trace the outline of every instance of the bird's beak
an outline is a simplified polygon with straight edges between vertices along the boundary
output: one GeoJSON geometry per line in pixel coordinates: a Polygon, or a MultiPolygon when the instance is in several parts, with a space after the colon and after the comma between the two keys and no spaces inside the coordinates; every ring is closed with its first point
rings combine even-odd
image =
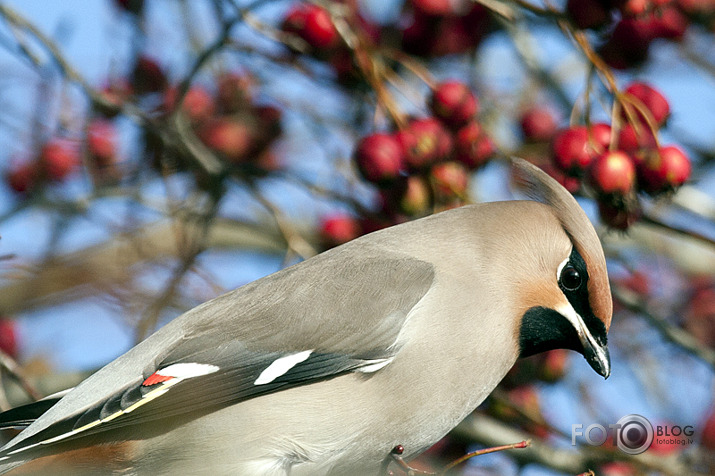
{"type": "Polygon", "coordinates": [[[595,371],[605,379],[609,378],[611,371],[611,367],[609,351],[607,345],[601,345],[597,343],[590,333],[586,333],[579,336],[583,345],[583,354],[586,360],[593,369],[595,371]]]}
{"type": "Polygon", "coordinates": [[[557,308],[559,313],[571,322],[575,329],[583,349],[583,355],[591,367],[600,375],[607,379],[610,375],[611,371],[610,356],[606,342],[605,329],[601,340],[604,344],[600,344],[586,325],[581,317],[576,312],[570,304],[557,308]]]}

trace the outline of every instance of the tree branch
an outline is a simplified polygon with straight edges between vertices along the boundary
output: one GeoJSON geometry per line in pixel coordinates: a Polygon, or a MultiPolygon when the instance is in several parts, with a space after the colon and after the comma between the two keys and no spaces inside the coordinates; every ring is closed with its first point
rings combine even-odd
{"type": "MultiPolygon", "coordinates": [[[[154,223],[124,235],[117,235],[107,242],[56,258],[35,269],[20,273],[18,268],[14,271],[6,272],[4,276],[5,283],[0,288],[0,313],[13,314],[33,308],[56,304],[63,301],[76,298],[76,294],[90,294],[92,289],[106,287],[126,279],[131,267],[140,262],[155,261],[168,257],[181,258],[185,253],[181,246],[182,240],[168,237],[193,236],[199,225],[185,217],[178,217],[173,221],[154,223]]],[[[285,239],[272,223],[254,224],[216,217],[207,228],[206,248],[217,249],[247,249],[267,253],[283,253],[286,247],[285,239]]],[[[306,230],[301,236],[312,236],[306,230]]]]}

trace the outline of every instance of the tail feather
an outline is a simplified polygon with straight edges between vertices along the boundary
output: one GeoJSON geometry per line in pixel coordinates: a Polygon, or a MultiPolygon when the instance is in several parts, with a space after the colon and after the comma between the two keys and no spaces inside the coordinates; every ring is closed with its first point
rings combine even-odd
{"type": "Polygon", "coordinates": [[[61,397],[53,397],[44,399],[24,405],[10,409],[4,412],[0,413],[0,430],[15,428],[23,428],[28,426],[58,402],[61,397]]]}

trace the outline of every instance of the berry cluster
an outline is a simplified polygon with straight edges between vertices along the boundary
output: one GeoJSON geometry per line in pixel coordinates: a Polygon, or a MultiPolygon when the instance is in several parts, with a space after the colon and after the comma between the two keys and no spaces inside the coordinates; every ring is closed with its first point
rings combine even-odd
{"type": "Polygon", "coordinates": [[[467,52],[478,46],[485,34],[489,31],[490,23],[490,16],[486,8],[479,3],[462,0],[410,0],[407,4],[405,15],[406,19],[405,26],[402,30],[402,46],[405,51],[418,56],[431,57],[467,52]]]}
{"type": "Polygon", "coordinates": [[[691,23],[698,22],[711,28],[715,25],[715,16],[712,4],[708,5],[708,0],[701,1],[697,0],[568,0],[566,9],[573,22],[578,28],[600,30],[603,34],[603,40],[599,52],[610,66],[619,69],[624,69],[639,65],[647,59],[650,46],[653,41],[660,38],[675,41],[680,41],[691,23]]]}
{"type": "MultiPolygon", "coordinates": [[[[193,85],[186,91],[181,104],[181,111],[189,122],[192,130],[201,141],[230,167],[240,166],[260,170],[271,170],[275,168],[275,160],[268,148],[281,133],[281,111],[273,106],[255,104],[252,92],[252,79],[246,75],[235,72],[222,72],[214,80],[213,91],[204,85],[193,85]]],[[[154,61],[140,56],[132,74],[132,87],[136,94],[161,93],[162,101],[158,111],[165,117],[170,117],[176,110],[178,86],[174,85],[170,86],[161,68],[154,61]]],[[[164,151],[156,148],[157,142],[148,136],[147,141],[147,153],[155,158],[164,151]]],[[[180,168],[184,165],[179,157],[174,164],[180,168]]]]}
{"type": "MultiPolygon", "coordinates": [[[[17,161],[8,169],[6,180],[10,187],[18,193],[28,192],[41,183],[54,183],[64,181],[83,164],[95,183],[112,183],[121,179],[123,174],[118,150],[119,134],[116,121],[124,104],[130,102],[143,107],[147,115],[156,116],[158,128],[175,113],[179,90],[177,85],[171,85],[162,67],[154,59],[140,55],[127,77],[114,80],[101,90],[102,100],[110,106],[98,109],[80,134],[66,134],[48,139],[34,159],[17,161]]],[[[191,86],[182,97],[181,110],[195,136],[230,168],[241,167],[242,172],[263,173],[276,169],[278,165],[269,148],[281,133],[281,111],[273,106],[256,104],[252,96],[252,80],[246,75],[231,72],[218,74],[212,90],[201,85],[191,86]]],[[[176,170],[188,169],[188,162],[178,150],[166,151],[162,140],[155,135],[154,129],[147,127],[144,131],[144,152],[163,173],[168,163],[176,170]]]]}
{"type": "Polygon", "coordinates": [[[645,83],[635,82],[627,87],[624,96],[627,100],[623,105],[621,117],[622,124],[616,129],[605,123],[571,126],[556,133],[551,141],[553,163],[565,176],[560,179],[573,192],[578,191],[584,178],[597,195],[601,217],[611,227],[625,229],[637,218],[638,207],[635,192],[642,192],[655,196],[674,190],[687,181],[691,172],[690,159],[681,149],[673,145],[659,146],[656,139],[657,129],[663,126],[669,114],[669,105],[664,96],[654,88],[645,83]]]}
{"type": "MultiPolygon", "coordinates": [[[[339,80],[344,84],[352,84],[364,76],[357,66],[357,62],[367,62],[367,50],[382,46],[399,49],[417,56],[432,57],[469,51],[478,46],[483,36],[489,31],[490,17],[485,7],[477,3],[461,0],[412,0],[407,2],[400,21],[394,25],[377,25],[361,15],[355,2],[335,2],[336,9],[344,19],[350,30],[347,35],[356,42],[349,48],[335,26],[331,13],[324,8],[310,3],[296,3],[283,17],[281,30],[301,40],[303,45],[299,50],[329,63],[333,68],[339,80]]],[[[296,46],[294,42],[288,41],[289,45],[296,46]]]]}
{"type": "Polygon", "coordinates": [[[27,192],[33,189],[39,184],[45,182],[60,182],[66,179],[80,165],[80,155],[77,143],[61,137],[55,137],[44,143],[35,157],[31,160],[22,160],[13,162],[7,172],[6,181],[13,190],[19,193],[27,192]]]}
{"type": "Polygon", "coordinates": [[[346,223],[339,227],[340,233],[335,232],[334,220],[351,221],[347,216],[329,217],[323,226],[326,243],[335,245],[344,242],[346,237],[354,237],[362,232],[372,231],[378,227],[425,215],[437,210],[462,205],[467,199],[470,172],[486,163],[495,154],[495,146],[478,121],[479,101],[467,85],[458,81],[445,81],[435,87],[427,101],[431,116],[422,118],[411,118],[403,128],[390,133],[378,132],[365,136],[357,143],[353,157],[362,178],[379,188],[381,204],[378,220],[360,226],[346,223]]]}
{"type": "MultiPolygon", "coordinates": [[[[345,84],[351,84],[362,78],[356,63],[359,55],[364,59],[363,48],[351,50],[340,35],[329,12],[322,7],[309,3],[297,3],[286,13],[281,26],[282,31],[300,39],[304,44],[303,50],[298,52],[305,52],[330,64],[335,72],[339,81],[345,84]]],[[[380,27],[364,18],[360,13],[356,5],[351,3],[344,5],[340,5],[350,27],[350,33],[364,47],[372,47],[380,43],[382,34],[380,27]]]]}

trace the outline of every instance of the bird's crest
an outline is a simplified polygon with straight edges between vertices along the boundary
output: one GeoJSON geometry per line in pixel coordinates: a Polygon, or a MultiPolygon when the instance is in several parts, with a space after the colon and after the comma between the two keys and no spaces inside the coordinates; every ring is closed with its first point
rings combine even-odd
{"type": "Polygon", "coordinates": [[[550,206],[586,263],[589,274],[588,288],[592,309],[595,315],[604,321],[607,330],[610,326],[612,311],[612,301],[606,266],[605,258],[599,237],[589,219],[576,200],[568,191],[553,178],[536,166],[522,159],[512,158],[512,164],[515,182],[526,194],[531,199],[550,206]]]}

